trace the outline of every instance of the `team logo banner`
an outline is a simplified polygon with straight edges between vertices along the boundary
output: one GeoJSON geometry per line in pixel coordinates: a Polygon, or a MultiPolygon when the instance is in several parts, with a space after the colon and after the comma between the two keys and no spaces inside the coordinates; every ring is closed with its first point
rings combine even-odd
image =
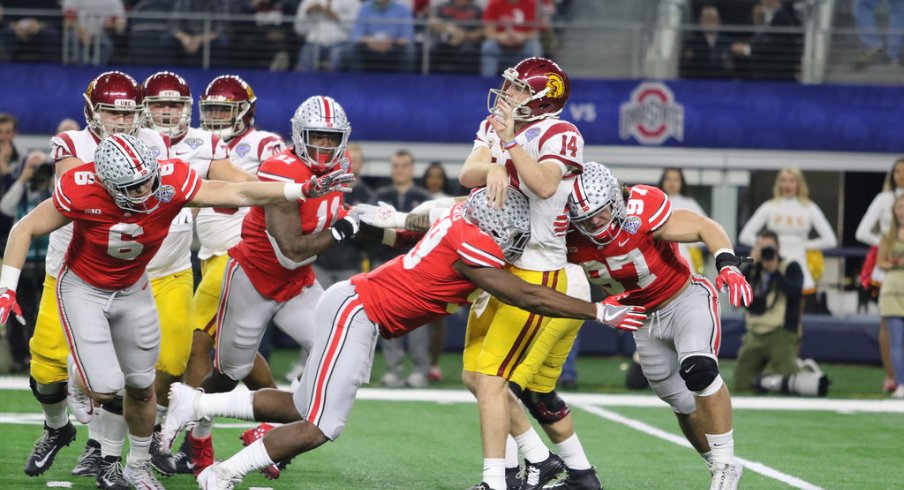
{"type": "Polygon", "coordinates": [[[633,90],[629,101],[620,105],[619,136],[623,141],[634,137],[640,144],[660,145],[671,137],[683,142],[684,136],[684,107],[675,101],[674,93],[664,84],[657,82],[643,82],[633,90]]]}

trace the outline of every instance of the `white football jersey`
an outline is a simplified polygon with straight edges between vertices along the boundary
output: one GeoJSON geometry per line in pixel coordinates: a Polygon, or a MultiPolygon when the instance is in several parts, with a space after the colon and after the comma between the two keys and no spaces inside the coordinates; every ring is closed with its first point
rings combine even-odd
{"type": "MultiPolygon", "coordinates": [[[[76,131],[66,131],[51,138],[51,156],[55,162],[70,157],[74,157],[86,163],[94,161],[94,153],[99,142],[87,128],[76,131]]],[[[72,235],[73,225],[70,223],[50,234],[45,266],[47,274],[55,278],[63,263],[72,235]]],[[[142,141],[148,144],[158,159],[169,159],[169,139],[163,137],[156,132],[142,127],[138,132],[137,137],[142,141]]]]}
{"type": "MultiPolygon", "coordinates": [[[[190,254],[193,235],[193,214],[191,208],[183,208],[172,222],[167,236],[157,253],[147,266],[148,275],[152,278],[159,278],[191,268],[190,254]]],[[[172,144],[170,152],[172,158],[177,158],[186,162],[197,172],[202,179],[207,179],[211,162],[215,160],[220,160],[228,158],[228,151],[225,143],[218,137],[209,132],[194,128],[189,128],[185,135],[179,140],[172,144]]]]}
{"type": "Polygon", "coordinates": [[[507,166],[511,185],[519,189],[529,198],[530,208],[531,235],[520,258],[512,264],[522,269],[537,271],[548,271],[562,269],[566,263],[566,252],[565,235],[568,228],[567,200],[573,186],[573,179],[582,169],[584,140],[578,129],[572,123],[556,119],[545,119],[534,122],[523,128],[516,134],[515,139],[535,161],[554,161],[560,166],[563,176],[555,193],[547,199],[542,199],[530,190],[520,179],[508,152],[502,148],[502,143],[489,121],[482,122],[476,136],[474,148],[484,146],[490,149],[493,163],[507,166]]]}
{"type": "MultiPolygon", "coordinates": [[[[223,255],[240,241],[242,222],[249,208],[235,209],[201,208],[196,218],[196,230],[201,246],[199,253],[199,259],[204,260],[216,255],[223,255]]],[[[252,129],[228,142],[228,156],[232,163],[251,174],[256,174],[260,163],[285,150],[285,143],[281,137],[273,133],[252,129]]]]}

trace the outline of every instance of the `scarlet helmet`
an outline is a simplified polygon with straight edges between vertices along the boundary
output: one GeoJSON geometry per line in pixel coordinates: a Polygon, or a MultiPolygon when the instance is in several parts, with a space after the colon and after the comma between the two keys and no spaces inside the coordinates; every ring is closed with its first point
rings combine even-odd
{"type": "Polygon", "coordinates": [[[165,70],[152,75],[145,80],[141,87],[141,91],[143,111],[143,124],[147,127],[176,139],[182,137],[187,131],[191,121],[192,103],[191,93],[187,83],[181,76],[165,70]],[[176,112],[157,112],[156,119],[150,105],[156,103],[182,104],[182,108],[176,112]]]}
{"type": "Polygon", "coordinates": [[[139,213],[151,213],[161,204],[156,194],[160,187],[160,174],[158,161],[149,147],[135,136],[124,134],[113,134],[100,142],[95,151],[94,160],[96,174],[100,182],[112,197],[117,206],[124,210],[139,213]],[[140,195],[135,192],[149,182],[153,184],[140,195]]]}
{"type": "Polygon", "coordinates": [[[595,162],[584,162],[582,173],[575,180],[573,188],[568,201],[568,207],[571,220],[576,229],[598,245],[605,245],[615,240],[622,230],[622,226],[626,219],[627,212],[621,186],[615,177],[605,165],[595,162]],[[607,209],[609,213],[609,218],[607,222],[594,224],[591,219],[607,209]]]}
{"type": "Polygon", "coordinates": [[[108,135],[114,133],[136,134],[140,123],[140,91],[137,82],[129,75],[119,71],[110,71],[101,74],[90,82],[83,96],[85,102],[84,111],[86,122],[90,131],[98,138],[102,139],[108,135]],[[104,123],[101,117],[101,112],[117,112],[120,120],[111,120],[104,123]]]}
{"type": "Polygon", "coordinates": [[[345,148],[352,129],[343,108],[333,98],[325,96],[312,96],[305,100],[296,110],[291,120],[292,124],[292,137],[295,154],[316,174],[322,174],[331,170],[337,163],[345,158],[345,148]],[[320,146],[312,144],[312,133],[325,134],[332,133],[335,137],[336,144],[329,146],[320,146]]]}
{"type": "Polygon", "coordinates": [[[212,80],[199,99],[200,123],[202,129],[212,132],[227,141],[253,126],[256,97],[252,89],[243,79],[236,75],[223,75],[212,80]],[[226,112],[225,117],[221,112],[226,112]]]}
{"type": "Polygon", "coordinates": [[[570,95],[570,84],[567,75],[557,64],[550,60],[538,57],[532,57],[523,60],[514,67],[506,69],[503,73],[504,80],[501,89],[490,89],[487,101],[489,113],[495,114],[498,99],[503,99],[511,106],[514,120],[525,122],[555,117],[561,113],[570,95]],[[513,87],[526,93],[530,96],[525,100],[518,102],[506,91],[513,87]]]}

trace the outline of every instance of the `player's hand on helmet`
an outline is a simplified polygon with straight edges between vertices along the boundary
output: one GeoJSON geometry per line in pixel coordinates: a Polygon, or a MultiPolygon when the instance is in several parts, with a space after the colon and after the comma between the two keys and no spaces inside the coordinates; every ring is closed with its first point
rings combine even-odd
{"type": "Polygon", "coordinates": [[[307,198],[312,198],[321,197],[331,192],[337,191],[346,193],[352,190],[351,185],[356,179],[353,174],[344,171],[340,169],[321,176],[313,176],[309,181],[302,184],[302,193],[307,198]]]}
{"type": "Polygon", "coordinates": [[[489,170],[487,177],[487,198],[490,205],[498,208],[502,208],[505,202],[507,192],[509,183],[509,177],[506,168],[501,165],[493,165],[489,170]]]}
{"type": "Polygon", "coordinates": [[[597,310],[597,321],[603,324],[619,330],[632,331],[636,331],[643,326],[643,323],[647,318],[644,307],[640,306],[625,305],[620,302],[628,295],[624,293],[618,295],[610,296],[605,300],[596,304],[597,310]]]}
{"type": "Polygon", "coordinates": [[[717,290],[721,292],[724,288],[728,288],[729,302],[735,308],[745,307],[749,306],[753,298],[752,289],[744,276],[739,269],[742,259],[736,256],[729,249],[717,254],[715,258],[717,267],[719,271],[715,286],[717,290]]]}
{"type": "Polygon", "coordinates": [[[381,201],[376,206],[368,204],[357,204],[352,208],[363,223],[380,228],[405,229],[405,221],[408,214],[397,211],[393,206],[381,201]]]}
{"type": "Polygon", "coordinates": [[[331,235],[338,243],[352,238],[356,235],[360,228],[360,213],[352,210],[344,217],[336,222],[330,229],[331,235]]]}
{"type": "Polygon", "coordinates": [[[17,304],[16,291],[3,288],[0,291],[0,337],[5,336],[5,326],[8,321],[11,314],[13,315],[20,324],[25,325],[25,319],[22,313],[21,307],[17,304]]]}

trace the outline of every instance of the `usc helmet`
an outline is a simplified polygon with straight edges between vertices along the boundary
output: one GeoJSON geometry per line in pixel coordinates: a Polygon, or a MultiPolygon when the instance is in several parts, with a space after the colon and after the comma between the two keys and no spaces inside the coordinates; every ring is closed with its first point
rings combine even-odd
{"type": "Polygon", "coordinates": [[[236,75],[222,75],[211,81],[199,99],[200,119],[201,128],[211,132],[227,141],[253,126],[256,98],[252,89],[243,79],[236,75]]]}
{"type": "Polygon", "coordinates": [[[147,127],[176,140],[181,137],[187,132],[191,121],[192,101],[190,89],[183,77],[168,71],[160,71],[147,78],[141,86],[143,117],[143,124],[147,127]],[[182,104],[182,109],[177,112],[159,112],[155,120],[151,105],[157,103],[182,104]]]}
{"type": "Polygon", "coordinates": [[[160,187],[160,173],[158,161],[149,147],[135,136],[126,134],[112,134],[100,142],[94,153],[95,174],[100,182],[111,196],[117,206],[126,211],[138,213],[150,213],[159,207],[160,202],[156,195],[160,187]],[[141,194],[134,193],[150,181],[153,185],[141,194]]]}
{"type": "Polygon", "coordinates": [[[487,100],[488,110],[491,114],[495,114],[498,100],[502,99],[511,106],[514,120],[524,122],[557,117],[563,109],[570,95],[570,82],[565,72],[555,63],[548,59],[537,57],[532,57],[523,60],[513,67],[507,68],[503,73],[503,83],[501,89],[490,89],[487,100]],[[513,87],[530,95],[525,101],[518,102],[510,95],[505,92],[513,87]]]}
{"type": "Polygon", "coordinates": [[[605,245],[616,240],[622,230],[622,226],[627,216],[626,207],[621,186],[613,174],[605,165],[595,162],[584,162],[582,173],[576,178],[568,202],[568,208],[572,224],[579,231],[597,245],[605,245]],[[611,217],[608,222],[598,226],[591,223],[591,218],[608,209],[611,217]]]}
{"type": "Polygon", "coordinates": [[[118,71],[109,71],[99,75],[90,82],[83,96],[85,102],[84,111],[85,119],[90,132],[99,139],[103,139],[110,134],[115,133],[136,134],[140,124],[140,90],[136,81],[128,74],[118,71]],[[116,120],[103,121],[101,113],[116,113],[116,120]],[[129,115],[133,117],[128,121],[129,115]]]}
{"type": "Polygon", "coordinates": [[[345,150],[351,131],[351,127],[345,112],[341,105],[332,98],[325,96],[312,96],[305,100],[296,110],[291,120],[292,126],[292,137],[295,153],[314,173],[319,175],[332,170],[335,165],[346,158],[345,150]],[[334,133],[337,141],[336,146],[321,146],[312,144],[312,133],[334,133]]]}

